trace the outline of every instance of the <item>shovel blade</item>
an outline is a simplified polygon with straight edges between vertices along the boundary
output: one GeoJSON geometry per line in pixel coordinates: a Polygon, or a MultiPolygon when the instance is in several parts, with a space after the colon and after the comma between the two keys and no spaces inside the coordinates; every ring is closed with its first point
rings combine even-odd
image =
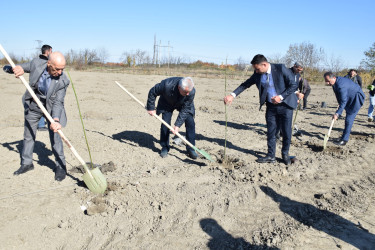
{"type": "Polygon", "coordinates": [[[193,149],[202,155],[207,159],[211,161],[211,162],[215,162],[214,161],[208,153],[203,150],[197,149],[199,148],[194,147],[193,149]]]}
{"type": "Polygon", "coordinates": [[[82,176],[84,182],[90,191],[97,194],[101,194],[105,192],[107,188],[107,183],[106,179],[102,173],[99,168],[93,168],[95,169],[89,170],[82,176]]]}

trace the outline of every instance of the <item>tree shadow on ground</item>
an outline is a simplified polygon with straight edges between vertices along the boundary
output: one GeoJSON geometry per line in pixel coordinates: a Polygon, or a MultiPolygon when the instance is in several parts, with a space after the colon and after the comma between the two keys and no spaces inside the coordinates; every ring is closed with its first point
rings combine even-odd
{"type": "Polygon", "coordinates": [[[323,116],[329,116],[331,114],[330,111],[318,112],[312,111],[307,112],[312,115],[323,116]]]}
{"type": "MultiPolygon", "coordinates": [[[[298,131],[302,134],[301,135],[307,136],[311,138],[315,138],[314,137],[320,140],[323,140],[325,135],[321,134],[323,133],[317,132],[308,132],[304,130],[300,130],[298,131]]],[[[298,138],[298,135],[297,137],[300,141],[301,139],[298,138]]]]}
{"type": "MultiPolygon", "coordinates": [[[[259,158],[260,157],[262,157],[266,155],[266,153],[259,151],[249,149],[245,149],[235,145],[229,141],[227,139],[226,147],[227,145],[227,148],[233,149],[241,152],[250,154],[259,158]]],[[[203,135],[199,134],[197,134],[196,137],[197,140],[204,140],[208,141],[212,143],[215,143],[224,147],[225,141],[225,139],[213,138],[207,137],[203,135]]],[[[249,144],[251,144],[250,138],[249,140],[249,144]]]]}
{"type": "MultiPolygon", "coordinates": [[[[266,131],[263,130],[266,129],[266,125],[265,124],[255,123],[245,123],[241,124],[232,122],[227,122],[227,126],[235,129],[242,130],[250,130],[255,132],[261,135],[266,135],[266,131]]],[[[225,121],[214,120],[214,122],[220,125],[225,126],[225,121]]]]}
{"type": "Polygon", "coordinates": [[[375,235],[370,233],[365,229],[342,217],[326,210],[321,210],[312,205],[295,201],[279,194],[269,187],[261,186],[260,189],[267,195],[277,202],[281,211],[289,215],[301,223],[305,225],[321,231],[327,234],[337,238],[360,249],[371,249],[375,244],[375,235]]]}
{"type": "Polygon", "coordinates": [[[216,250],[239,249],[258,249],[260,250],[262,249],[275,250],[279,248],[269,247],[265,245],[255,245],[251,244],[242,238],[235,238],[227,232],[218,224],[216,220],[210,218],[200,219],[200,225],[203,231],[207,233],[211,238],[207,244],[207,247],[211,250],[216,250]]]}

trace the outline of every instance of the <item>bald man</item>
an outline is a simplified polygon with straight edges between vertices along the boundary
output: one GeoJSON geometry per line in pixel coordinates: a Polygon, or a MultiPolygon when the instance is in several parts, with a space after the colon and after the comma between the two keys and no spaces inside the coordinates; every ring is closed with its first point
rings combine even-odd
{"type": "MultiPolygon", "coordinates": [[[[14,73],[17,78],[25,73],[30,73],[29,82],[31,88],[55,121],[51,124],[48,120],[49,129],[49,134],[52,150],[56,160],[54,169],[55,175],[55,180],[62,181],[66,176],[66,165],[62,141],[60,137],[56,132],[62,127],[66,125],[67,121],[64,105],[64,100],[67,88],[70,82],[67,77],[63,72],[66,62],[64,56],[59,52],[54,52],[49,55],[48,61],[38,57],[29,62],[19,65],[12,68],[8,65],[4,67],[4,71],[10,73],[14,73]]],[[[25,117],[23,146],[21,154],[21,166],[18,170],[14,172],[14,175],[20,175],[34,169],[32,156],[36,137],[37,128],[39,120],[44,114],[27,90],[22,99],[24,107],[24,117],[25,117]]]]}

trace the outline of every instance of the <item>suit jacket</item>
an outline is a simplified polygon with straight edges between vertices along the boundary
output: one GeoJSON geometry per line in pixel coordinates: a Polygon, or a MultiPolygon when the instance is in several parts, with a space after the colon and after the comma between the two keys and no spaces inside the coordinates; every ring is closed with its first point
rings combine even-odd
{"type": "Polygon", "coordinates": [[[335,112],[340,116],[345,109],[347,114],[351,114],[356,113],[360,109],[363,104],[365,99],[365,95],[362,90],[360,86],[347,78],[341,77],[337,77],[335,83],[332,87],[339,105],[339,109],[335,112]]]}
{"type": "MultiPolygon", "coordinates": [[[[64,99],[66,94],[66,90],[70,82],[66,75],[63,72],[62,75],[56,78],[52,78],[46,97],[45,106],[50,115],[54,118],[59,118],[60,123],[62,126],[66,126],[67,120],[66,114],[64,106],[64,99]]],[[[41,95],[38,89],[38,82],[40,77],[47,66],[47,61],[44,57],[34,58],[31,62],[24,63],[20,65],[26,73],[30,73],[29,78],[29,83],[31,88],[40,100],[41,95]]],[[[22,99],[25,110],[41,111],[37,104],[33,101],[32,97],[28,91],[26,91],[22,99]]]]}
{"type": "Polygon", "coordinates": [[[195,93],[195,88],[186,96],[182,96],[179,92],[178,85],[182,77],[171,77],[173,78],[168,78],[162,81],[151,88],[148,95],[147,106],[147,110],[155,110],[155,101],[157,96],[160,96],[156,110],[158,115],[165,112],[173,112],[176,108],[179,112],[179,113],[174,126],[181,127],[186,119],[188,114],[195,115],[194,101],[195,93]]]}
{"type": "MultiPolygon", "coordinates": [[[[277,94],[283,96],[283,102],[291,108],[295,109],[297,106],[297,98],[294,92],[298,86],[294,79],[294,77],[288,68],[287,68],[282,64],[271,64],[271,72],[274,84],[277,94]]],[[[245,90],[255,84],[259,91],[260,109],[267,99],[263,98],[264,91],[268,91],[261,85],[261,78],[262,74],[259,74],[255,72],[252,76],[233,91],[237,96],[245,90]]]]}
{"type": "Polygon", "coordinates": [[[299,79],[301,75],[299,73],[295,73],[293,69],[293,67],[289,68],[296,83],[297,83],[297,87],[296,91],[298,90],[299,86],[300,83],[301,85],[302,80],[300,81],[299,79]]]}

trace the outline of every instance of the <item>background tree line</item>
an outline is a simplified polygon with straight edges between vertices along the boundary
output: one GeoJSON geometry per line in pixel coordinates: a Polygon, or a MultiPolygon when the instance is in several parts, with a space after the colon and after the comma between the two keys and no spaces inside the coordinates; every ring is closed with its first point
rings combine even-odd
{"type": "MultiPolygon", "coordinates": [[[[252,71],[251,66],[248,61],[241,57],[237,59],[236,63],[229,65],[211,63],[198,60],[193,61],[187,57],[165,56],[161,58],[154,58],[146,51],[138,49],[134,51],[124,51],[121,55],[119,63],[115,63],[107,62],[109,55],[108,51],[104,48],[92,49],[71,50],[65,53],[65,57],[67,62],[67,66],[80,70],[95,67],[116,67],[138,69],[148,69],[157,67],[164,68],[178,68],[199,70],[208,70],[221,71],[226,69],[232,72],[245,72],[252,71]]],[[[345,64],[341,57],[333,55],[327,55],[323,48],[317,46],[309,42],[291,44],[284,55],[279,54],[275,54],[268,56],[268,60],[273,63],[283,63],[290,67],[297,61],[304,65],[305,71],[305,77],[309,80],[315,82],[322,82],[322,73],[329,70],[341,76],[345,75],[349,69],[345,64]]],[[[365,57],[357,69],[365,83],[370,83],[375,75],[375,42],[370,48],[364,52],[365,57]]],[[[19,57],[11,53],[9,54],[16,64],[25,62],[37,57],[40,52],[38,51],[29,58],[19,57]]],[[[7,64],[6,58],[0,59],[1,64],[7,64]]]]}

